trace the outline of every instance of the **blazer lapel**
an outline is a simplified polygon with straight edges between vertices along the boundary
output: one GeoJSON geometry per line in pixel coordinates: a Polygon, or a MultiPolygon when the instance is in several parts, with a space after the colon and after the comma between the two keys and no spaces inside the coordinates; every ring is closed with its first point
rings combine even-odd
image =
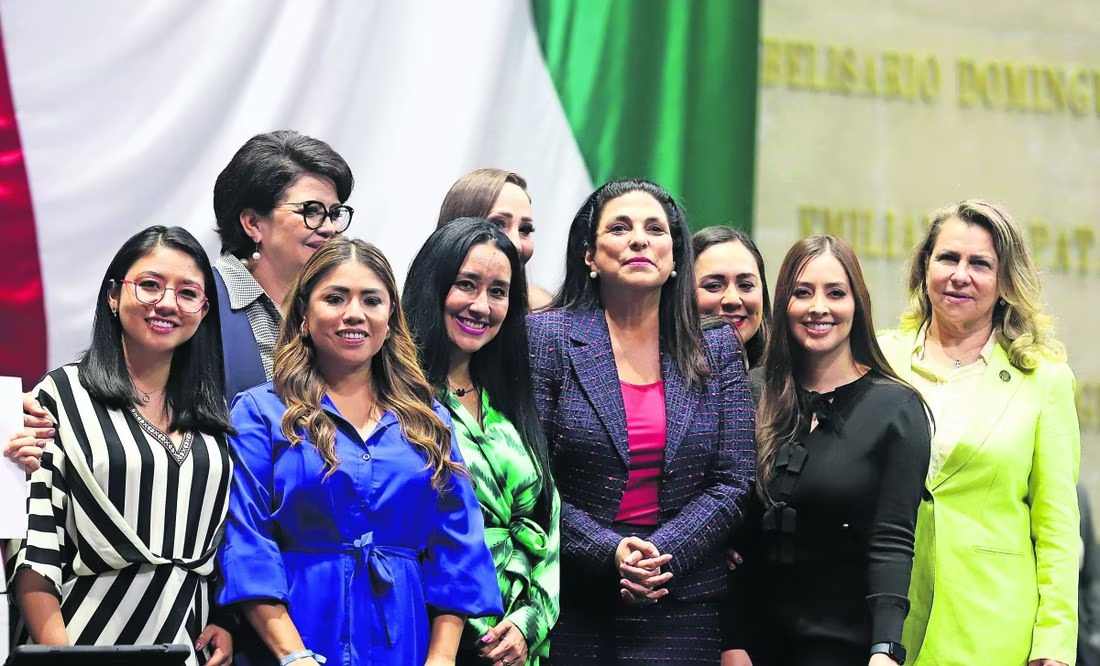
{"type": "Polygon", "coordinates": [[[948,478],[963,468],[986,443],[991,432],[1007,409],[1013,397],[1023,384],[1021,372],[1010,363],[1006,353],[1000,344],[994,344],[992,357],[982,377],[977,396],[980,401],[962,438],[948,456],[939,472],[929,485],[932,490],[940,485],[948,478]]]}
{"type": "Polygon", "coordinates": [[[682,441],[692,421],[694,412],[699,395],[698,390],[689,387],[679,369],[669,355],[662,353],[662,377],[664,384],[666,415],[666,440],[664,458],[664,468],[666,473],[670,470],[677,448],[682,441]]]}
{"type": "Polygon", "coordinates": [[[624,464],[629,467],[629,453],[627,437],[625,409],[616,365],[606,322],[601,310],[572,312],[572,319],[565,322],[571,342],[568,353],[582,391],[608,433],[624,464]]]}

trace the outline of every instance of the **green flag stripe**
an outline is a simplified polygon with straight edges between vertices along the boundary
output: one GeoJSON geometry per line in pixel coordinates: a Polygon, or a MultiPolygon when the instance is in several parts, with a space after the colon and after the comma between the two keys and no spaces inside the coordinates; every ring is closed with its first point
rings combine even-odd
{"type": "Polygon", "coordinates": [[[546,63],[588,170],[596,184],[618,177],[646,177],[662,184],[684,203],[693,227],[724,223],[750,230],[752,217],[759,6],[755,0],[532,0],[532,11],[546,63]]]}

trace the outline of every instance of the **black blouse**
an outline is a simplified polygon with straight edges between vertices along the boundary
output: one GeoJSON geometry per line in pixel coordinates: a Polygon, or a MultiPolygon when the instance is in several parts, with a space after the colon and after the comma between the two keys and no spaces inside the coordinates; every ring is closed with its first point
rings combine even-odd
{"type": "Polygon", "coordinates": [[[929,462],[930,438],[928,418],[918,395],[910,388],[872,372],[826,395],[800,392],[803,414],[816,414],[818,423],[811,432],[806,422],[797,443],[780,449],[768,488],[769,501],[755,497],[745,525],[734,540],[745,561],[734,574],[730,600],[725,611],[725,647],[747,649],[756,664],[823,663],[814,653],[866,655],[871,644],[888,641],[901,643],[902,626],[908,609],[907,593],[912,563],[916,515],[929,462]]]}

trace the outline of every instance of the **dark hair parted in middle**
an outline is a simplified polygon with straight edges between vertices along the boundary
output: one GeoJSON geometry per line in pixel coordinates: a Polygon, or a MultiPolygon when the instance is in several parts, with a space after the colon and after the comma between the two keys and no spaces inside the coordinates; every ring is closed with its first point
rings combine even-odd
{"type": "Polygon", "coordinates": [[[596,234],[601,215],[608,202],[632,192],[643,192],[653,197],[662,207],[667,216],[673,243],[673,259],[676,270],[661,287],[659,318],[661,351],[670,355],[689,384],[701,385],[703,378],[710,374],[702,344],[702,335],[695,294],[694,257],[684,212],[668,192],[655,183],[640,179],[622,179],[608,182],[591,194],[577,212],[570,227],[565,258],[565,277],[561,288],[549,307],[575,310],[603,308],[597,281],[589,278],[589,268],[585,261],[587,251],[595,246],[596,234]]]}
{"type": "Polygon", "coordinates": [[[505,184],[512,183],[527,193],[527,181],[514,172],[493,168],[481,168],[464,175],[455,182],[447,193],[441,206],[436,226],[442,226],[455,219],[467,217],[484,218],[488,216],[501,193],[505,184]]]}
{"type": "Polygon", "coordinates": [[[446,392],[453,345],[448,336],[444,319],[444,304],[460,268],[473,247],[486,243],[501,251],[507,259],[512,272],[507,313],[496,336],[470,358],[470,373],[474,384],[486,392],[493,407],[506,416],[519,433],[543,480],[537,516],[545,528],[548,524],[553,493],[546,440],[532,397],[525,317],[527,310],[527,291],[523,265],[513,244],[495,224],[480,218],[458,218],[449,222],[432,233],[416,255],[409,269],[402,298],[409,325],[428,379],[439,394],[446,392]]]}
{"type": "Polygon", "coordinates": [[[729,242],[741,244],[753,256],[759,273],[763,307],[761,324],[756,334],[744,345],[750,366],[757,367],[763,359],[770,330],[771,303],[762,254],[756,244],[749,235],[737,229],[727,226],[719,225],[705,228],[695,233],[692,238],[693,257],[698,258],[705,250],[713,246],[729,242]]]}
{"type": "Polygon", "coordinates": [[[829,235],[815,235],[797,241],[787,253],[777,275],[774,307],[771,319],[773,328],[765,357],[765,384],[757,413],[758,489],[762,493],[772,476],[776,453],[782,445],[795,439],[804,420],[798,396],[798,380],[804,360],[803,350],[795,340],[790,328],[787,310],[802,271],[811,260],[826,255],[834,256],[844,269],[849,282],[855,307],[850,334],[850,347],[853,360],[884,377],[908,386],[891,368],[877,341],[873,323],[869,292],[856,254],[846,241],[829,235]]]}
{"type": "Polygon", "coordinates": [[[78,375],[81,383],[91,396],[108,407],[119,409],[138,404],[138,396],[127,369],[122,340],[123,332],[120,318],[113,315],[108,300],[108,292],[119,288],[131,266],[158,247],[170,248],[191,257],[203,275],[207,312],[192,337],[174,350],[165,391],[165,404],[171,414],[170,430],[177,432],[195,430],[208,434],[232,433],[224,392],[221,336],[218,315],[218,303],[212,268],[205,252],[197,240],[185,228],[158,226],[147,227],[127,240],[112,259],[102,279],[95,306],[91,345],[79,360],[78,375]]]}
{"type": "Polygon", "coordinates": [[[301,443],[304,432],[317,448],[328,468],[326,477],[332,474],[339,463],[335,453],[335,422],[322,410],[321,401],[327,390],[327,384],[318,366],[312,339],[303,335],[303,325],[313,292],[327,275],[346,262],[358,262],[374,273],[383,284],[390,299],[389,336],[371,360],[370,377],[378,407],[394,412],[406,439],[424,454],[432,474],[432,484],[437,490],[444,487],[452,472],[465,473],[464,468],[451,459],[451,432],[432,409],[433,392],[419,365],[416,350],[405,319],[389,262],[375,246],[360,240],[338,236],[327,241],[308,260],[287,296],[287,313],[280,330],[275,356],[273,381],[276,392],[287,406],[281,425],[282,430],[292,444],[301,443]]]}
{"type": "Polygon", "coordinates": [[[221,253],[244,258],[254,250],[257,244],[242,231],[240,213],[249,209],[262,216],[269,215],[284,193],[301,175],[310,174],[332,180],[340,202],[344,202],[349,198],[354,185],[352,171],[344,159],[325,142],[290,130],[279,130],[254,136],[241,146],[216,179],[213,196],[213,206],[217,224],[216,228],[222,243],[221,253]]]}

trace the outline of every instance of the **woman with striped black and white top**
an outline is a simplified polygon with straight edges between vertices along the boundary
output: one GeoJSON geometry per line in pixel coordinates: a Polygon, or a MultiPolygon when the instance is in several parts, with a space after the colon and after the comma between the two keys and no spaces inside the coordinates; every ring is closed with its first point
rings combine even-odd
{"type": "Polygon", "coordinates": [[[16,637],[21,643],[102,645],[172,643],[193,646],[189,664],[226,664],[233,651],[228,632],[210,622],[214,555],[221,539],[232,469],[225,438],[230,429],[224,397],[216,297],[211,267],[199,243],[182,228],[149,227],[128,240],[112,260],[100,287],[91,346],[79,363],[52,370],[32,393],[56,421],[56,437],[42,452],[41,467],[32,474],[27,538],[8,546],[14,593],[22,615],[16,637]]]}

